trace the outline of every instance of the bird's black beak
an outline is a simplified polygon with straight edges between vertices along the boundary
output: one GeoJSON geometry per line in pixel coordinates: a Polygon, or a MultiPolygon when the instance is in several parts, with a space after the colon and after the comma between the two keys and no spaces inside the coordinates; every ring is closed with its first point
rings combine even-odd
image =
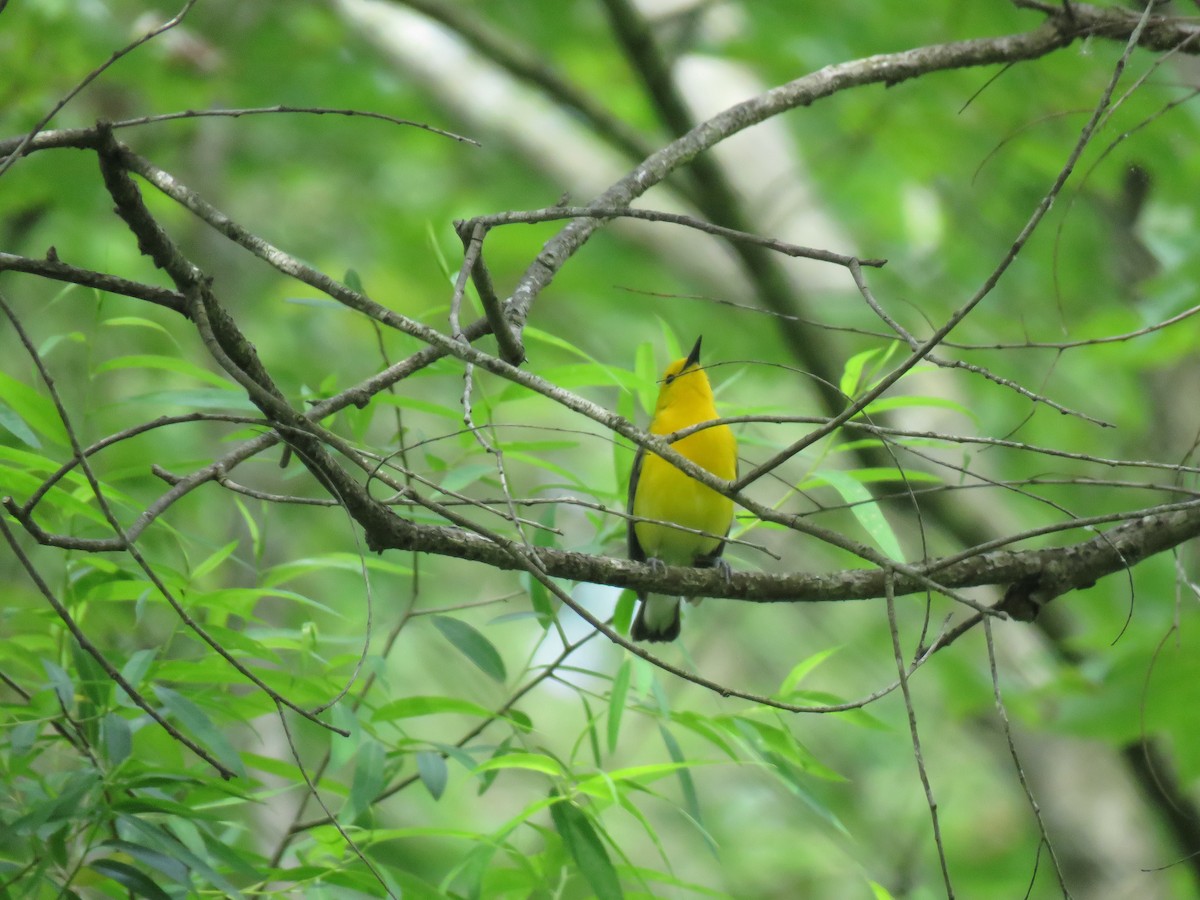
{"type": "Polygon", "coordinates": [[[685,369],[699,364],[702,336],[699,336],[695,344],[686,359],[684,367],[685,369]]]}

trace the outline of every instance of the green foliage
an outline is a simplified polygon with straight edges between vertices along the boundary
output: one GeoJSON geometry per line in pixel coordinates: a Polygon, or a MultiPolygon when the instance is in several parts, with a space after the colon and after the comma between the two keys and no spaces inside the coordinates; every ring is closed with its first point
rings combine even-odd
{"type": "MultiPolygon", "coordinates": [[[[71,430],[8,319],[0,330],[0,486],[7,543],[0,559],[0,897],[933,897],[944,891],[882,602],[754,604],[715,600],[687,609],[681,645],[650,648],[661,659],[755,698],[728,697],[667,673],[586,628],[552,587],[628,635],[634,594],[430,555],[371,552],[334,493],[276,450],[230,457],[273,429],[204,348],[194,324],[161,305],[8,272],[3,293],[52,376],[71,430]],[[111,551],[112,521],[134,534],[133,552],[111,551]],[[24,515],[63,544],[41,547],[13,509],[24,515]],[[194,490],[180,481],[225,458],[194,490]]],[[[1116,108],[1036,239],[938,353],[967,367],[921,366],[750,489],[755,500],[909,562],[1034,528],[1193,496],[1195,416],[1196,209],[1200,124],[1170,61],[1138,52],[1130,66],[1152,76],[1116,108]],[[1127,191],[1132,166],[1150,173],[1148,205],[1130,218],[1127,191]],[[1029,391],[1118,427],[1106,428],[1031,400],[1029,391]],[[1151,461],[1158,467],[1102,465],[1095,457],[1151,461]],[[1151,328],[1135,339],[1070,345],[1151,328]]],[[[561,120],[504,93],[499,72],[478,79],[379,48],[386,32],[328,4],[250,4],[207,0],[174,30],[123,58],[49,123],[62,128],[183,109],[285,105],[375,110],[471,135],[482,148],[378,120],[301,115],[182,120],[119,130],[118,136],[245,228],[401,314],[445,332],[461,251],[453,219],[592,199],[620,142],[573,111],[561,120]],[[505,98],[487,110],[455,90],[465,82],[505,98]]],[[[1052,843],[1112,894],[1186,896],[1186,869],[1149,870],[1186,855],[1157,823],[1108,869],[1085,851],[1094,794],[1135,821],[1166,821],[1161,798],[1140,799],[1120,766],[1152,741],[1187,792],[1200,776],[1194,554],[1188,546],[1053,602],[1051,627],[993,623],[997,677],[979,627],[920,666],[909,685],[955,888],[969,898],[1059,895],[995,707],[998,690],[1052,843]]],[[[922,340],[978,290],[1057,174],[1121,47],[1100,38],[1002,71],[969,69],[845,92],[773,121],[784,167],[742,193],[755,232],[890,260],[865,276],[893,319],[922,340]],[[797,225],[796,211],[818,211],[835,237],[797,225]]],[[[759,288],[701,237],[639,222],[608,228],[556,275],[523,332],[529,372],[643,425],[653,410],[662,368],[702,334],[721,413],[763,418],[736,426],[744,471],[801,438],[825,415],[820,382],[847,405],[863,400],[909,353],[843,276],[783,266],[783,278],[836,366],[822,375],[788,330],[744,304],[759,288]]],[[[545,548],[622,557],[631,443],[515,382],[446,357],[321,422],[360,455],[373,495],[413,522],[494,533],[532,561],[545,548]]],[[[203,271],[294,409],[307,411],[424,348],[263,265],[141,181],[147,207],[203,271]]],[[[1007,4],[882,5],[859,17],[834,4],[767,3],[706,4],[654,27],[668,59],[713,57],[768,86],[869,54],[1035,28],[1039,14],[1007,4]]],[[[0,250],[167,285],[116,217],[90,151],[33,152],[0,178],[0,250]]],[[[10,5],[0,40],[8,80],[0,138],[20,135],[166,6],[61,1],[10,5]]],[[[526,50],[661,147],[666,130],[597,5],[504,0],[445,4],[526,50]]],[[[867,566],[860,557],[741,512],[726,556],[739,571],[820,572],[867,566]]],[[[484,256],[503,298],[563,223],[492,229],[484,256]]],[[[945,597],[898,597],[898,638],[908,660],[965,613],[945,597]]],[[[643,200],[656,209],[692,189],[685,174],[643,200]]],[[[1025,538],[1018,549],[1086,539],[1079,530],[1025,538]]],[[[463,324],[483,313],[472,285],[458,311],[463,324]]]]}

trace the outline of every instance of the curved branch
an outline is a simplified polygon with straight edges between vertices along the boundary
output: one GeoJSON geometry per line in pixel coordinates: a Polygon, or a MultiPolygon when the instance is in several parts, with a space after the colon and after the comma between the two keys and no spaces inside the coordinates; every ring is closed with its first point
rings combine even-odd
{"type": "MultiPolygon", "coordinates": [[[[699,125],[649,157],[595,200],[593,206],[625,206],[701,153],[742,130],[788,110],[808,105],[844,90],[870,84],[892,85],[932,72],[1035,59],[1067,46],[1078,38],[1091,35],[1128,41],[1140,18],[1123,10],[1072,2],[1070,16],[1058,9],[1039,28],[1023,33],[940,44],[831,65],[734,106],[699,125]]],[[[513,326],[522,327],[538,294],[548,286],[562,266],[602,223],[595,220],[575,220],[548,242],[522,278],[505,313],[513,326]]],[[[1200,25],[1166,17],[1150,16],[1138,42],[1149,49],[1168,49],[1190,38],[1200,25]]]]}
{"type": "Polygon", "coordinates": [[[35,259],[0,251],[0,271],[15,271],[79,285],[154,303],[186,316],[183,296],[178,291],[138,282],[116,276],[77,267],[61,262],[52,247],[44,259],[35,259]]]}

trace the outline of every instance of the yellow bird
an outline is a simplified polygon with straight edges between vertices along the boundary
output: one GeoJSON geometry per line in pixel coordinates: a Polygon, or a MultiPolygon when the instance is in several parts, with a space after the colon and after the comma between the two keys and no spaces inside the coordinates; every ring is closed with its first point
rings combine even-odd
{"type": "MultiPolygon", "coordinates": [[[[720,558],[733,517],[733,501],[704,486],[663,459],[639,448],[635,457],[629,488],[628,512],[638,520],[630,519],[628,529],[629,558],[677,566],[728,567],[720,558]]],[[[669,365],[664,374],[649,432],[664,436],[718,417],[709,380],[699,364],[701,341],[699,337],[688,356],[669,365]]],[[[698,431],[672,444],[677,452],[721,479],[732,480],[737,476],[736,441],[728,425],[719,425],[698,431]]],[[[662,642],[674,640],[680,634],[680,597],[639,594],[641,604],[630,632],[634,641],[662,642]]]]}

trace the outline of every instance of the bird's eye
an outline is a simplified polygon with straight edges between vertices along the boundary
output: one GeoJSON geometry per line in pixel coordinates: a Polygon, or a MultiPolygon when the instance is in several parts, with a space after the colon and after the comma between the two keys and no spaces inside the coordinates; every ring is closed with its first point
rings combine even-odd
{"type": "Polygon", "coordinates": [[[664,382],[668,385],[672,383],[675,379],[677,375],[670,374],[665,377],[664,382]]]}

